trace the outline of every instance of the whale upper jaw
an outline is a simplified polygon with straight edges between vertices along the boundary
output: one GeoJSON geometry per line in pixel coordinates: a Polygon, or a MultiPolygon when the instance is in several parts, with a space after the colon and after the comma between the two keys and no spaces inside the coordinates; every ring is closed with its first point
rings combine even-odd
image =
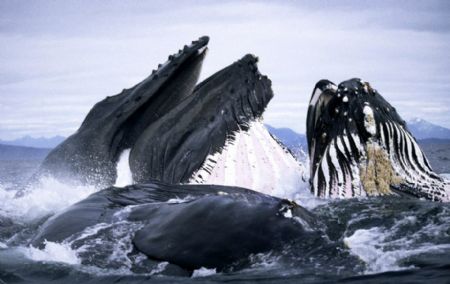
{"type": "Polygon", "coordinates": [[[365,196],[390,195],[399,192],[425,199],[440,201],[449,201],[450,189],[449,185],[431,169],[431,166],[404,122],[393,107],[374,89],[369,84],[358,79],[352,79],[341,83],[338,87],[329,81],[322,80],[315,87],[308,111],[307,124],[307,137],[311,163],[310,172],[311,189],[316,196],[342,198],[365,196]]]}
{"type": "Polygon", "coordinates": [[[108,97],[96,104],[89,112],[79,129],[51,152],[46,158],[40,168],[38,176],[49,174],[67,182],[94,184],[100,186],[109,186],[113,184],[116,178],[116,163],[122,151],[128,148],[132,148],[144,130],[180,102],[192,94],[199,77],[203,60],[207,51],[208,37],[202,37],[186,46],[177,53],[169,56],[167,62],[159,65],[157,70],[153,70],[152,74],[141,82],[129,89],[125,89],[120,93],[114,96],[108,97]]]}

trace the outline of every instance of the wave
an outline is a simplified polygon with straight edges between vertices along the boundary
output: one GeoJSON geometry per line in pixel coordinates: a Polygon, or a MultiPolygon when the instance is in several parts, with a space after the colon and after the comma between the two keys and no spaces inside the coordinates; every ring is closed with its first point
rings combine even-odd
{"type": "Polygon", "coordinates": [[[23,222],[32,222],[43,217],[55,214],[63,210],[69,206],[85,198],[91,194],[99,190],[93,186],[75,186],[62,183],[51,177],[42,177],[37,183],[30,185],[18,194],[17,191],[8,189],[0,185],[0,216],[9,218],[23,222]]]}

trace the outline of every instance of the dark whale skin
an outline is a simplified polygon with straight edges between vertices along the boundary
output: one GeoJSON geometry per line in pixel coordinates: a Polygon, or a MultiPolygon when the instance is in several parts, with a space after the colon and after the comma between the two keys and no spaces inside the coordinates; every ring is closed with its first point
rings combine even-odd
{"type": "MultiPolygon", "coordinates": [[[[309,232],[294,219],[284,217],[283,209],[291,206],[288,202],[270,198],[257,196],[247,198],[237,195],[221,196],[214,195],[203,197],[189,202],[176,205],[167,204],[159,206],[149,205],[144,206],[132,212],[129,218],[140,220],[147,217],[147,225],[136,233],[133,241],[138,250],[155,259],[164,260],[178,265],[186,269],[192,270],[204,267],[222,271],[232,264],[236,264],[252,254],[265,253],[275,250],[282,250],[284,246],[293,245],[297,242],[302,242],[306,234],[315,235],[316,233],[309,232]]],[[[300,212],[306,214],[305,210],[300,212]]]]}
{"type": "Polygon", "coordinates": [[[320,226],[313,214],[291,202],[242,188],[211,185],[169,185],[158,182],[150,184],[135,185],[122,188],[109,188],[95,193],[48,220],[41,228],[39,233],[30,243],[36,247],[43,247],[44,241],[61,242],[79,234],[87,227],[100,223],[110,223],[115,221],[114,213],[130,205],[139,205],[130,208],[126,221],[142,223],[143,227],[134,233],[133,242],[137,250],[147,255],[150,259],[169,262],[189,270],[205,267],[221,270],[245,260],[249,255],[266,252],[303,241],[305,237],[320,238],[320,226]],[[167,202],[172,199],[186,199],[181,203],[167,202]],[[293,216],[284,217],[288,211],[293,216]]]}
{"type": "Polygon", "coordinates": [[[247,130],[249,123],[260,118],[272,97],[271,81],[260,73],[257,66],[258,57],[248,54],[241,59],[211,76],[196,86],[204,57],[208,38],[204,37],[186,47],[176,55],[169,57],[169,61],[138,85],[115,96],[109,97],[95,105],[85,119],[78,131],[49,153],[41,166],[37,177],[48,174],[66,182],[90,184],[103,188],[113,185],[117,177],[116,166],[120,154],[126,149],[131,149],[129,163],[133,178],[136,183],[144,183],[154,180],[175,184],[188,182],[195,172],[199,170],[209,155],[219,152],[224,148],[226,142],[233,140],[236,131],[247,130]]]}
{"type": "Polygon", "coordinates": [[[145,183],[150,180],[158,180],[163,182],[176,184],[188,182],[194,172],[201,167],[207,156],[222,150],[227,139],[233,139],[235,131],[248,128],[248,123],[260,117],[273,96],[270,79],[261,75],[257,67],[257,58],[251,54],[246,56],[208,78],[197,86],[191,96],[187,98],[164,116],[164,118],[156,122],[145,130],[130,153],[130,166],[134,181],[141,183],[145,183]]]}
{"type": "Polygon", "coordinates": [[[65,182],[71,182],[98,185],[102,187],[112,186],[116,178],[116,172],[115,165],[122,151],[133,146],[146,127],[156,121],[168,111],[191,94],[197,82],[206,52],[206,46],[209,40],[207,36],[200,39],[185,47],[176,54],[170,55],[168,61],[163,65],[158,65],[158,70],[154,70],[151,75],[140,83],[129,89],[124,89],[120,94],[106,98],[95,105],[88,114],[79,129],[72,135],[50,152],[42,164],[37,176],[49,174],[65,182]]]}

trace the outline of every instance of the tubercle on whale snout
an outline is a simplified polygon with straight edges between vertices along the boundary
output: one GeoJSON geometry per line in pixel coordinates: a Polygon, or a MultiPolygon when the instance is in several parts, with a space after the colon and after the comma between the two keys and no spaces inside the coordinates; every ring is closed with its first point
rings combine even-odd
{"type": "Polygon", "coordinates": [[[240,117],[235,115],[236,121],[243,125],[251,121],[261,117],[270,100],[273,98],[273,92],[271,88],[271,80],[266,76],[261,74],[257,65],[259,58],[251,54],[247,54],[242,59],[238,61],[238,66],[240,70],[237,72],[242,72],[242,78],[237,78],[237,80],[243,79],[243,87],[237,86],[241,90],[235,90],[232,86],[229,90],[231,94],[243,92],[239,94],[241,102],[240,104],[234,104],[234,108],[239,108],[239,111],[235,110],[235,113],[242,113],[246,115],[245,121],[241,121],[240,117]]]}
{"type": "MultiPolygon", "coordinates": [[[[209,103],[211,107],[215,108],[220,115],[216,115],[216,117],[231,115],[238,128],[244,127],[249,123],[261,117],[270,100],[273,98],[273,92],[271,88],[271,80],[266,76],[261,74],[257,66],[258,58],[252,54],[247,54],[241,59],[213,75],[198,85],[194,91],[194,96],[204,97],[208,97],[210,101],[209,103]],[[215,87],[218,85],[223,87],[219,90],[215,87]]],[[[236,127],[232,127],[228,129],[231,133],[236,127]]]]}

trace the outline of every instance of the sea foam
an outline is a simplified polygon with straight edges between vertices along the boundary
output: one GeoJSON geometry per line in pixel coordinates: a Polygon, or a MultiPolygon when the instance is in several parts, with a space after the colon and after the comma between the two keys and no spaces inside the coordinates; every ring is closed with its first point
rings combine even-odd
{"type": "Polygon", "coordinates": [[[30,259],[35,261],[50,262],[59,262],[68,264],[75,265],[81,264],[81,261],[76,252],[76,251],[71,248],[69,244],[62,243],[48,242],[47,241],[43,244],[46,246],[42,249],[39,249],[31,246],[29,247],[19,247],[18,250],[26,257],[30,259]]]}
{"type": "Polygon", "coordinates": [[[23,190],[19,196],[16,191],[7,189],[0,187],[0,216],[8,217],[17,220],[28,222],[59,212],[69,206],[85,198],[99,189],[92,186],[75,186],[62,183],[51,177],[43,177],[36,183],[23,190]]]}

